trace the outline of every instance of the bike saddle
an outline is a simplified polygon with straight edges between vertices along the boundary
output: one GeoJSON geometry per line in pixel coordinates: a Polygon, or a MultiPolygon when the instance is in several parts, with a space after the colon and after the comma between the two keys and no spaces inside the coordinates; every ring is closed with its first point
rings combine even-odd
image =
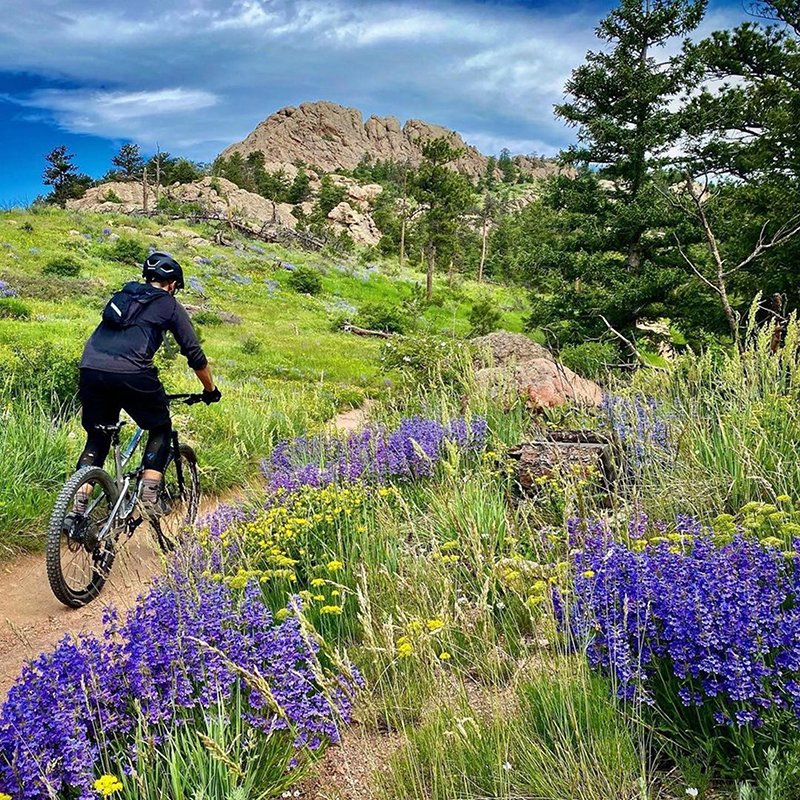
{"type": "Polygon", "coordinates": [[[118,433],[128,422],[124,420],[121,420],[115,424],[111,425],[96,425],[94,429],[104,432],[114,433],[116,432],[118,433]]]}

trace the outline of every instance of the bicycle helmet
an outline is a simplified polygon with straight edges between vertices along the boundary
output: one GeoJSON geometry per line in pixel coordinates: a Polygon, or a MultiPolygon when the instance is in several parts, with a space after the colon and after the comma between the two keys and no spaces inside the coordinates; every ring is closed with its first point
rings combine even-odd
{"type": "Polygon", "coordinates": [[[142,276],[148,281],[156,281],[168,283],[176,280],[178,289],[184,289],[184,280],[183,271],[180,265],[172,256],[167,253],[157,251],[150,254],[144,262],[142,276]]]}

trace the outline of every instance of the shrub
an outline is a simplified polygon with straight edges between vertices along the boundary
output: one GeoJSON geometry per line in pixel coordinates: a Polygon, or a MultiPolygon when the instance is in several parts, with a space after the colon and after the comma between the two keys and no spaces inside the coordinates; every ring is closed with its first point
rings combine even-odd
{"type": "Polygon", "coordinates": [[[144,244],[135,239],[127,238],[119,238],[107,251],[108,257],[122,263],[141,264],[149,254],[144,244]]]}
{"type": "Polygon", "coordinates": [[[260,353],[262,349],[262,343],[256,338],[251,336],[244,339],[241,344],[241,349],[244,354],[249,355],[256,355],[260,353]]]}
{"type": "Polygon", "coordinates": [[[203,309],[194,314],[192,320],[195,325],[214,326],[218,326],[223,324],[222,318],[214,312],[209,310],[203,309]]]}
{"type": "Polygon", "coordinates": [[[298,266],[290,275],[288,281],[289,285],[297,292],[312,295],[318,295],[322,290],[322,278],[321,274],[318,270],[304,266],[298,266]]]}
{"type": "Polygon", "coordinates": [[[395,369],[409,377],[415,383],[429,384],[438,380],[450,385],[462,383],[469,371],[471,362],[468,354],[461,343],[429,335],[411,337],[395,338],[385,341],[381,350],[381,363],[385,370],[395,369]]]}
{"type": "Polygon", "coordinates": [[[560,357],[563,364],[584,378],[597,379],[606,373],[611,365],[619,362],[619,350],[612,342],[585,342],[578,344],[567,345],[561,350],[560,357]]]}
{"type": "Polygon", "coordinates": [[[27,304],[15,297],[0,297],[0,318],[10,319],[25,320],[29,319],[31,315],[31,309],[27,304]]]}
{"type": "Polygon", "coordinates": [[[121,204],[122,200],[117,193],[113,190],[108,190],[104,198],[103,197],[104,202],[108,202],[117,204],[121,204]]]}
{"type": "Polygon", "coordinates": [[[496,330],[499,326],[502,318],[502,314],[498,309],[495,302],[487,296],[479,299],[474,302],[469,314],[470,329],[469,334],[472,337],[483,336],[496,330]]]}
{"type": "Polygon", "coordinates": [[[357,318],[359,325],[367,329],[383,331],[391,333],[403,333],[411,327],[411,319],[400,306],[381,303],[367,303],[361,307],[357,318]]]}
{"type": "Polygon", "coordinates": [[[45,275],[54,275],[64,277],[79,277],[81,270],[81,266],[79,261],[74,257],[68,254],[51,258],[43,267],[41,272],[45,275]]]}
{"type": "MultiPolygon", "coordinates": [[[[3,395],[40,404],[49,410],[56,411],[63,409],[69,412],[77,396],[78,363],[82,347],[79,341],[64,343],[45,341],[34,331],[29,330],[29,336],[16,335],[11,345],[0,344],[0,391],[3,395]]],[[[4,301],[0,299],[0,309],[4,301]]]]}

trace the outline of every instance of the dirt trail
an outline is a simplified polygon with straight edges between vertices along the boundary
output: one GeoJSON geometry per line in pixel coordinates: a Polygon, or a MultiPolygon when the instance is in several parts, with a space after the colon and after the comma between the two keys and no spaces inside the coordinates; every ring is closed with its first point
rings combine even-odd
{"type": "MultiPolygon", "coordinates": [[[[0,563],[0,703],[5,696],[26,661],[49,649],[67,633],[98,632],[102,630],[103,606],[112,602],[122,612],[131,607],[150,581],[161,569],[162,557],[152,538],[141,529],[117,559],[108,582],[98,600],[83,609],[73,610],[62,606],[51,593],[46,575],[44,553],[28,554],[0,563]]],[[[368,408],[366,404],[362,408],[343,413],[332,421],[332,426],[344,430],[354,430],[363,422],[368,408]]],[[[201,506],[201,515],[212,510],[220,501],[208,501],[201,506]]]]}

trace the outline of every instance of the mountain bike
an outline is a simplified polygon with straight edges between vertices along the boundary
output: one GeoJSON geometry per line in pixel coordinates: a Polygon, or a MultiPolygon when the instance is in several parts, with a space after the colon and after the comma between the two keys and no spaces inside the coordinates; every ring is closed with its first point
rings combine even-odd
{"type": "MultiPolygon", "coordinates": [[[[142,487],[143,463],[126,472],[145,432],[138,427],[125,446],[121,445],[121,431],[127,422],[123,420],[113,425],[98,427],[111,435],[115,473],[113,477],[103,468],[92,466],[81,468],[70,477],[61,490],[51,516],[47,536],[46,559],[49,584],[56,598],[68,607],[79,608],[96,599],[106,582],[118,551],[142,523],[149,523],[162,550],[168,552],[173,549],[180,535],[194,524],[198,513],[200,489],[196,455],[191,447],[179,441],[177,432],[173,429],[170,454],[159,491],[160,498],[165,499],[168,512],[162,516],[150,518],[142,514],[139,501],[142,487]],[[89,494],[86,513],[82,515],[73,511],[76,495],[82,490],[89,494]]],[[[169,403],[180,402],[190,406],[203,400],[201,394],[168,395],[169,403]]]]}

